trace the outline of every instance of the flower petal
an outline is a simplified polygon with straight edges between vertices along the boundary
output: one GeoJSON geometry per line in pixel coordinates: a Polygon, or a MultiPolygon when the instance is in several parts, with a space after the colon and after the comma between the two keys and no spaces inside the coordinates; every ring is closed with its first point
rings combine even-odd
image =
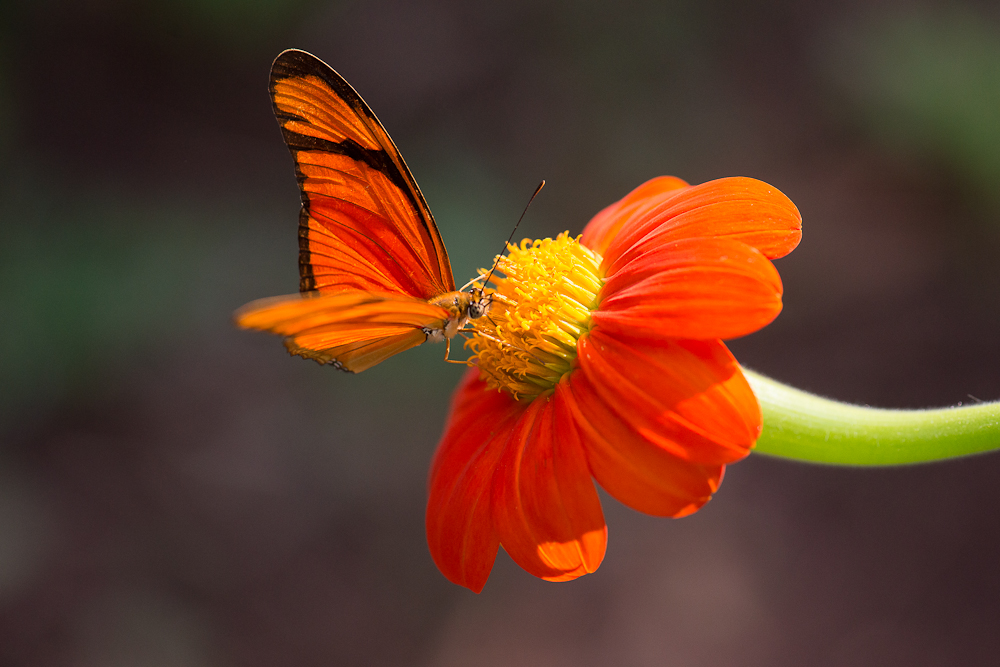
{"type": "Polygon", "coordinates": [[[457,389],[442,440],[432,462],[429,481],[429,496],[426,517],[427,538],[431,554],[439,569],[449,580],[477,592],[481,591],[491,571],[499,545],[499,540],[491,518],[490,497],[493,474],[514,424],[524,408],[507,394],[491,390],[479,378],[479,369],[471,368],[457,389]]]}
{"type": "Polygon", "coordinates": [[[686,182],[678,178],[670,176],[662,176],[650,180],[636,188],[622,199],[607,207],[593,217],[584,229],[581,240],[583,245],[596,252],[603,255],[609,245],[624,223],[641,209],[661,202],[664,198],[677,194],[678,190],[689,186],[686,182]]]}
{"type": "Polygon", "coordinates": [[[760,433],[762,422],[760,407],[736,360],[721,341],[667,340],[654,343],[623,340],[596,329],[580,341],[578,373],[584,374],[591,383],[595,396],[621,415],[630,427],[652,444],[685,461],[702,465],[715,465],[731,463],[746,457],[760,433]]]}
{"type": "Polygon", "coordinates": [[[655,246],[608,276],[599,296],[601,305],[592,315],[592,324],[607,331],[634,337],[705,339],[732,338],[751,333],[770,323],[781,311],[782,282],[772,263],[757,250],[743,243],[729,239],[690,238],[655,246]]]}
{"type": "Polygon", "coordinates": [[[796,247],[801,237],[801,216],[792,202],[782,193],[768,184],[754,179],[738,177],[720,179],[681,190],[675,196],[662,199],[654,206],[637,209],[622,227],[603,255],[606,275],[612,274],[640,254],[662,243],[683,238],[704,237],[730,237],[756,248],[771,259],[783,256],[796,247]]]}
{"type": "Polygon", "coordinates": [[[498,466],[493,483],[493,518],[503,549],[525,570],[540,578],[557,581],[573,579],[596,570],[604,557],[607,533],[599,498],[596,492],[576,428],[563,403],[558,397],[544,396],[533,400],[513,427],[513,435],[498,466]]]}
{"type": "Polygon", "coordinates": [[[568,380],[567,404],[579,428],[592,475],[612,496],[634,509],[654,515],[679,517],[692,513],[708,501],[720,483],[725,466],[718,462],[743,458],[760,432],[760,409],[732,357],[719,341],[673,341],[637,352],[624,343],[595,331],[580,340],[579,366],[568,380]]]}

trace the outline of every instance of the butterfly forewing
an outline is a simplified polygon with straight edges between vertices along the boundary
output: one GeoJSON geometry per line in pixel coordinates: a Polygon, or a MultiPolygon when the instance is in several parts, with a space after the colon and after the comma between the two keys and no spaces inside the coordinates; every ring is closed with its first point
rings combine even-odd
{"type": "Polygon", "coordinates": [[[346,81],[319,59],[303,51],[289,50],[279,55],[272,66],[270,88],[274,110],[295,163],[304,206],[300,218],[300,287],[302,291],[336,292],[354,290],[402,294],[425,299],[454,290],[454,282],[447,253],[428,206],[400,154],[374,114],[346,81]]]}

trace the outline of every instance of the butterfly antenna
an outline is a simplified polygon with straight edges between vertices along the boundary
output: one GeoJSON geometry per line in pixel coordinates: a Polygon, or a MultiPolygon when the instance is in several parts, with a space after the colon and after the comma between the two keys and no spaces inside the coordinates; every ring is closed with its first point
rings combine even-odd
{"type": "MultiPolygon", "coordinates": [[[[534,192],[514,227],[500,254],[500,256],[510,243],[519,226],[532,202],[545,185],[545,180],[542,180],[534,192]]],[[[499,263],[499,255],[484,282],[483,289],[488,283],[499,263]]]]}

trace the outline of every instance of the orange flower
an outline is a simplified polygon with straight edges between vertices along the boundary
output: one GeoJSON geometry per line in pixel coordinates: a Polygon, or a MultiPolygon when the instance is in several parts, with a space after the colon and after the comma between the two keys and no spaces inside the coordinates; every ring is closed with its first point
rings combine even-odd
{"type": "Polygon", "coordinates": [[[490,316],[476,319],[470,346],[474,364],[456,391],[446,429],[431,467],[426,525],[431,554],[445,577],[478,593],[486,583],[500,544],[523,569],[546,580],[566,581],[596,570],[604,558],[607,530],[592,477],[612,496],[636,510],[659,516],[680,517],[696,512],[717,491],[726,465],[746,457],[761,431],[761,410],[738,365],[721,340],[751,333],[771,322],[781,309],[782,284],[770,260],[788,254],[800,241],[801,216],[790,200],[771,186],[752,179],[728,178],[693,186],[670,176],[647,182],[594,217],[579,238],[561,236],[511,247],[500,261],[490,316]]]}

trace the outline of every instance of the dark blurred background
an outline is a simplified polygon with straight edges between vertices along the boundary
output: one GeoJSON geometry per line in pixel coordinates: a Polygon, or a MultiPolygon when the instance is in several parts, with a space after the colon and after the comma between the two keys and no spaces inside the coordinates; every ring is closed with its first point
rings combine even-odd
{"type": "Polygon", "coordinates": [[[441,346],[413,350],[359,376],[348,376],[286,355],[277,338],[234,330],[230,312],[252,298],[296,291],[297,189],[266,92],[269,63],[285,47],[305,48],[328,61],[360,91],[395,138],[436,214],[460,283],[491,260],[539,179],[549,181],[521,229],[527,237],[581,230],[591,215],[649,177],[670,173],[694,182],[738,174],[767,180],[793,198],[804,216],[804,242],[778,265],[786,284],[786,309],[774,326],[731,345],[744,364],[800,387],[844,400],[888,407],[936,406],[999,398],[1000,262],[1000,11],[994,2],[740,2],[736,0],[589,2],[330,2],[312,0],[2,0],[0,18],[0,665],[201,667],[211,665],[993,665],[1000,650],[999,456],[889,470],[828,469],[755,456],[730,468],[718,497],[695,516],[677,521],[648,518],[605,498],[611,545],[600,572],[568,584],[538,582],[500,553],[492,578],[479,597],[444,580],[428,556],[423,530],[426,472],[460,368],[441,363],[441,346]]]}

